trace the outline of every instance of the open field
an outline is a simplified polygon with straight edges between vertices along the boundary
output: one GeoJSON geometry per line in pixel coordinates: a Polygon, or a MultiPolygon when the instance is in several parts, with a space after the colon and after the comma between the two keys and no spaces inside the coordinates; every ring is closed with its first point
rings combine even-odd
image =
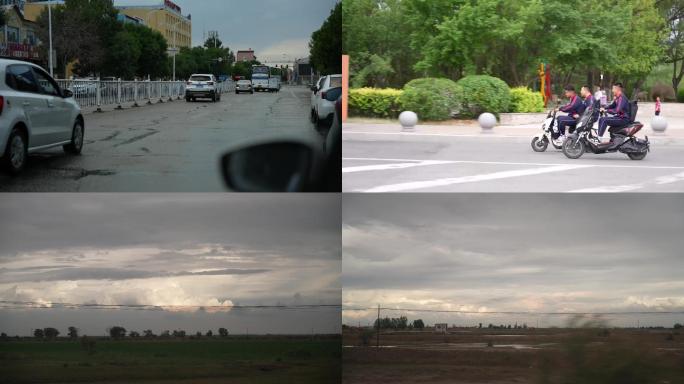
{"type": "Polygon", "coordinates": [[[662,329],[489,329],[457,328],[446,334],[435,334],[430,331],[418,332],[390,332],[381,334],[381,348],[375,348],[376,338],[371,338],[368,346],[363,347],[360,329],[346,329],[343,334],[343,383],[353,384],[378,383],[492,383],[496,384],[547,383],[621,384],[638,383],[684,383],[684,332],[662,329]]]}
{"type": "Polygon", "coordinates": [[[0,342],[0,383],[51,383],[84,382],[130,383],[134,382],[157,383],[199,383],[203,384],[224,383],[335,383],[340,381],[340,337],[284,337],[256,336],[247,338],[237,337],[191,340],[137,340],[115,341],[103,339],[96,341],[95,353],[90,354],[76,341],[14,341],[0,342]]]}

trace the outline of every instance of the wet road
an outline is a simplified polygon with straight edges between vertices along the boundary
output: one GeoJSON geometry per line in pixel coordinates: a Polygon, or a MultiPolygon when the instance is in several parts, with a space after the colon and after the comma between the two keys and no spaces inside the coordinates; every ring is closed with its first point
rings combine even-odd
{"type": "Polygon", "coordinates": [[[322,147],[324,131],[317,131],[309,121],[310,91],[305,87],[284,87],[279,93],[225,94],[220,102],[199,101],[192,103],[177,101],[125,110],[86,115],[86,140],[82,156],[75,157],[67,155],[59,148],[31,156],[25,172],[16,178],[0,172],[0,191],[7,192],[212,192],[225,190],[220,174],[219,159],[228,149],[239,147],[247,143],[275,138],[298,138],[322,147]]]}

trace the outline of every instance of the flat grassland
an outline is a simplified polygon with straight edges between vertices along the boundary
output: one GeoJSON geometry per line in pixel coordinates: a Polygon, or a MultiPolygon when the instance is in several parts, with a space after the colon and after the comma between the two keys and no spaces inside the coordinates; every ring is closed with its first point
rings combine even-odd
{"type": "Polygon", "coordinates": [[[462,328],[452,330],[447,334],[435,334],[429,331],[417,332],[381,332],[381,348],[376,348],[376,339],[366,334],[368,345],[364,346],[363,330],[352,328],[343,330],[343,384],[395,383],[451,383],[464,384],[481,383],[504,384],[643,384],[654,383],[665,384],[684,383],[684,332],[669,330],[631,329],[484,329],[462,328]]]}
{"type": "Polygon", "coordinates": [[[104,339],[96,340],[94,354],[84,349],[79,341],[33,341],[25,340],[0,342],[0,383],[65,383],[70,382],[105,383],[199,383],[203,384],[224,383],[339,383],[341,374],[341,356],[339,336],[317,338],[291,337],[237,337],[190,340],[127,340],[117,341],[104,339]]]}

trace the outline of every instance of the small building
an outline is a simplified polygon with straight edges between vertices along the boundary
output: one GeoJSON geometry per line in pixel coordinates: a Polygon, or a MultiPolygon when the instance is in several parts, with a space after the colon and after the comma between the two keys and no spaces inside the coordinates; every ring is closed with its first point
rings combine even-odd
{"type": "Polygon", "coordinates": [[[37,27],[36,23],[25,18],[23,12],[18,5],[3,6],[2,8],[5,14],[6,22],[4,26],[0,29],[0,56],[40,63],[41,57],[38,48],[39,42],[36,36],[36,31],[37,27]]]}
{"type": "Polygon", "coordinates": [[[434,325],[434,333],[447,333],[448,329],[448,324],[446,323],[438,323],[434,325]]]}
{"type": "Polygon", "coordinates": [[[237,62],[251,62],[256,60],[255,52],[251,48],[248,50],[240,50],[237,52],[236,59],[237,62]]]}

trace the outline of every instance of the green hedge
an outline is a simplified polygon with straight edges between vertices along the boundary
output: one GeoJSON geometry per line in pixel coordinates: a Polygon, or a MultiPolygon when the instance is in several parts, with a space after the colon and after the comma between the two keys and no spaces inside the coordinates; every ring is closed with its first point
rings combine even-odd
{"type": "MultiPolygon", "coordinates": [[[[684,103],[684,88],[679,88],[678,90],[677,97],[677,101],[681,103],[684,103]]],[[[661,101],[663,101],[662,98],[661,101]]]]}
{"type": "Polygon", "coordinates": [[[460,93],[458,97],[461,103],[461,116],[474,118],[485,112],[489,112],[498,116],[501,113],[509,111],[511,100],[510,90],[507,84],[502,80],[495,77],[484,75],[473,75],[464,77],[456,83],[460,88],[460,93]]]}
{"type": "Polygon", "coordinates": [[[428,120],[437,121],[450,119],[454,113],[458,112],[460,103],[458,97],[460,90],[456,83],[451,80],[443,78],[423,78],[413,80],[405,85],[404,91],[399,100],[403,109],[415,112],[421,120],[428,120]]]}
{"type": "Polygon", "coordinates": [[[542,96],[539,92],[535,92],[525,87],[518,87],[510,89],[511,101],[511,105],[510,112],[523,113],[542,112],[544,109],[544,102],[542,96]]]}
{"type": "Polygon", "coordinates": [[[401,111],[399,99],[403,92],[402,90],[392,89],[360,88],[358,89],[349,89],[349,106],[350,114],[357,116],[390,118],[388,117],[397,117],[401,111]]]}

